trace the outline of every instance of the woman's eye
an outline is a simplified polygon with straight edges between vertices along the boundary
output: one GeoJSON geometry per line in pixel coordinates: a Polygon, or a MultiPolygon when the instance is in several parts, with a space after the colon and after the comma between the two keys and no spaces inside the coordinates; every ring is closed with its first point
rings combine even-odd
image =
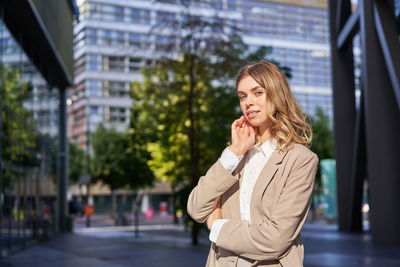
{"type": "Polygon", "coordinates": [[[262,91],[258,91],[254,94],[258,95],[262,95],[264,93],[262,91]]]}
{"type": "Polygon", "coordinates": [[[239,96],[240,101],[241,100],[243,100],[247,97],[244,95],[243,95],[239,96]]]}

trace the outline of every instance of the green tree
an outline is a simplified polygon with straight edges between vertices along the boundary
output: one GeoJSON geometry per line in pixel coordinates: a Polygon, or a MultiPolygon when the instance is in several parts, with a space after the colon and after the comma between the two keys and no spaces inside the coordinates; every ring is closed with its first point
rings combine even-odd
{"type": "Polygon", "coordinates": [[[85,154],[84,150],[80,148],[76,145],[72,143],[69,143],[69,179],[70,183],[75,183],[79,182],[79,177],[85,173],[85,154]]]}
{"type": "Polygon", "coordinates": [[[125,133],[120,133],[113,129],[106,129],[101,123],[91,138],[91,143],[93,150],[93,156],[91,162],[91,166],[92,182],[100,180],[111,188],[112,200],[111,217],[115,219],[116,201],[115,190],[125,187],[129,187],[135,190],[142,187],[151,185],[154,179],[152,173],[147,166],[147,161],[149,157],[148,153],[137,148],[137,144],[133,143],[131,134],[125,133]]]}
{"type": "Polygon", "coordinates": [[[1,68],[0,73],[1,78],[0,85],[1,121],[1,135],[2,159],[7,166],[4,175],[4,185],[10,185],[12,177],[17,177],[19,172],[27,167],[31,167],[39,165],[38,150],[38,145],[40,144],[39,137],[36,127],[32,119],[32,115],[24,106],[24,101],[28,100],[30,87],[28,83],[22,82],[20,80],[19,70],[10,70],[6,68],[1,68]]]}
{"type": "MultiPolygon", "coordinates": [[[[313,131],[313,140],[311,146],[312,151],[317,154],[319,160],[326,159],[334,157],[333,138],[332,130],[331,130],[329,117],[325,114],[322,108],[318,107],[313,117],[311,118],[313,131]]],[[[318,198],[321,192],[321,180],[320,167],[318,166],[315,185],[313,195],[311,199],[311,206],[310,211],[312,220],[316,220],[316,209],[315,205],[318,200],[314,198],[316,197],[318,198]]]]}
{"type": "MultiPolygon", "coordinates": [[[[318,107],[315,114],[312,118],[313,138],[311,150],[318,155],[319,160],[326,159],[334,157],[333,136],[332,130],[330,126],[330,121],[328,115],[325,114],[322,108],[318,107]]],[[[320,168],[318,168],[316,179],[316,184],[319,188],[321,185],[320,168]]]]}
{"type": "MultiPolygon", "coordinates": [[[[321,160],[335,157],[334,156],[333,136],[329,118],[324,112],[322,108],[318,107],[315,114],[312,118],[313,138],[311,149],[314,153],[316,153],[320,161],[321,160]]],[[[316,177],[316,181],[314,190],[314,194],[318,197],[321,192],[321,175],[320,166],[318,166],[316,177]]],[[[312,218],[315,218],[315,214],[314,205],[312,205],[312,218]]],[[[314,198],[312,204],[314,204],[314,198]]]]}

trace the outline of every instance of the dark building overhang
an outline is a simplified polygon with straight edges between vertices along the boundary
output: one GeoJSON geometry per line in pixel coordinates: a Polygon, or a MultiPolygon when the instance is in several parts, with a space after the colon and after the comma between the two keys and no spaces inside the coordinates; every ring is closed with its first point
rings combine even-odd
{"type": "Polygon", "coordinates": [[[12,35],[42,75],[51,86],[55,86],[62,89],[73,85],[73,23],[74,15],[77,16],[77,11],[75,1],[71,0],[58,0],[54,1],[38,0],[15,0],[11,1],[5,0],[0,0],[0,8],[4,22],[12,35]]]}

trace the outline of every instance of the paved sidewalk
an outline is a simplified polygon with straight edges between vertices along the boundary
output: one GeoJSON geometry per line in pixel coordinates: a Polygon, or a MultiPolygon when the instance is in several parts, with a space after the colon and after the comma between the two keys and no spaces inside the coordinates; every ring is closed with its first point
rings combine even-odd
{"type": "Polygon", "coordinates": [[[395,246],[385,245],[374,242],[369,234],[358,234],[338,233],[336,225],[318,225],[306,224],[303,229],[302,233],[305,249],[305,259],[304,263],[305,267],[367,267],[400,267],[400,246],[395,246]]]}
{"type": "Polygon", "coordinates": [[[199,246],[192,246],[190,243],[190,234],[184,231],[183,227],[179,226],[158,225],[153,227],[153,229],[142,229],[138,238],[134,238],[134,232],[123,228],[113,227],[115,229],[105,230],[102,228],[97,229],[93,228],[86,231],[80,230],[73,234],[65,234],[52,237],[49,242],[36,245],[21,252],[13,255],[0,262],[0,266],[12,266],[25,267],[39,266],[43,267],[64,266],[79,267],[88,266],[105,267],[134,266],[149,267],[158,266],[162,267],[171,266],[204,266],[206,259],[208,248],[208,243],[207,239],[203,237],[199,246]]]}
{"type": "MultiPolygon", "coordinates": [[[[102,226],[89,228],[77,227],[74,234],[54,235],[48,243],[41,243],[9,257],[0,262],[0,266],[41,266],[45,267],[56,266],[67,266],[76,267],[85,266],[108,267],[130,266],[151,267],[183,266],[197,267],[204,266],[209,248],[209,242],[205,233],[200,237],[200,245],[194,247],[190,243],[190,233],[185,231],[184,227],[165,223],[159,224],[149,224],[141,226],[140,236],[135,238],[132,226],[102,226]]],[[[400,266],[400,246],[391,246],[374,243],[368,234],[349,234],[337,233],[335,225],[306,224],[302,232],[305,246],[305,267],[339,267],[382,266],[389,267],[400,266]]]]}

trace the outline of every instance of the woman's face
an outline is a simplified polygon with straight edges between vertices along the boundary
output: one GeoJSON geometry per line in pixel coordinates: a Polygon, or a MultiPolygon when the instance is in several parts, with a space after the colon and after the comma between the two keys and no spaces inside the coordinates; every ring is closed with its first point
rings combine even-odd
{"type": "MultiPolygon", "coordinates": [[[[249,123],[254,127],[260,127],[265,128],[269,126],[270,120],[267,113],[267,100],[266,93],[265,89],[260,86],[251,76],[247,76],[238,83],[237,91],[240,102],[240,106],[243,114],[249,123]]],[[[264,129],[258,129],[262,131],[264,129]]]]}

